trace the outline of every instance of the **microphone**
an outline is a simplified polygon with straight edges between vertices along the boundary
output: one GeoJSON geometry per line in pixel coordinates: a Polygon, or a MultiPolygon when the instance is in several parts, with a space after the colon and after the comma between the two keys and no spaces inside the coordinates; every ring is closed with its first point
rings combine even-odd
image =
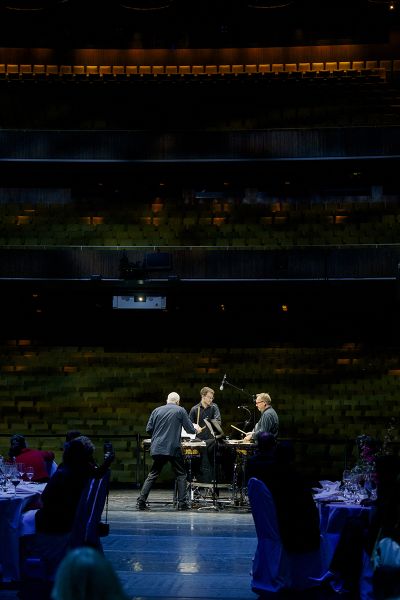
{"type": "Polygon", "coordinates": [[[219,390],[220,388],[221,392],[224,388],[224,386],[226,379],[226,374],[224,374],[219,390]]]}
{"type": "Polygon", "coordinates": [[[239,406],[236,408],[241,409],[248,409],[248,407],[244,405],[240,405],[242,406],[239,406]]]}

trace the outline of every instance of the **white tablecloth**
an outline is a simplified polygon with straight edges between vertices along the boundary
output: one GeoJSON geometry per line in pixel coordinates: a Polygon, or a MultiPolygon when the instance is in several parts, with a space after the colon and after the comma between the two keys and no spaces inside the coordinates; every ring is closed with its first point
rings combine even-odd
{"type": "Polygon", "coordinates": [[[347,520],[351,518],[360,517],[367,525],[370,521],[373,515],[374,507],[345,502],[318,503],[320,518],[320,530],[324,540],[326,556],[330,564],[330,562],[337,546],[345,524],[347,520]]]}
{"type": "Polygon", "coordinates": [[[5,493],[0,491],[0,563],[3,574],[3,580],[7,582],[19,580],[20,573],[19,566],[19,552],[20,522],[21,514],[35,497],[39,497],[46,484],[34,484],[22,483],[18,486],[15,496],[13,491],[5,493]]]}

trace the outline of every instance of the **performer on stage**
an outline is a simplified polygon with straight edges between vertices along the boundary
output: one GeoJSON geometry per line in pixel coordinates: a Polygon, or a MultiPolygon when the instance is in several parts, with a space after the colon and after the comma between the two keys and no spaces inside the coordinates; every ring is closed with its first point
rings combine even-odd
{"type": "Polygon", "coordinates": [[[262,415],[252,431],[246,434],[242,441],[243,443],[256,442],[258,434],[262,432],[271,433],[276,439],[279,431],[279,419],[277,413],[271,406],[272,400],[268,393],[261,393],[256,396],[255,404],[262,415]]]}
{"type": "Polygon", "coordinates": [[[221,416],[219,408],[214,402],[214,390],[208,387],[203,387],[200,391],[201,398],[199,403],[192,407],[189,413],[189,418],[193,424],[196,431],[196,438],[206,441],[206,448],[201,448],[201,460],[200,471],[198,474],[198,481],[206,483],[211,483],[214,478],[214,448],[215,440],[205,422],[205,418],[209,420],[214,419],[221,424],[221,416]]]}
{"type": "Polygon", "coordinates": [[[184,408],[179,406],[180,396],[175,392],[171,392],[167,398],[166,404],[155,409],[151,414],[145,430],[151,435],[150,453],[153,459],[152,467],[141,489],[137,502],[137,509],[142,510],[147,510],[148,506],[146,502],[151,489],[165,465],[169,462],[173,468],[177,481],[178,503],[178,510],[188,510],[186,482],[186,471],[181,449],[181,435],[182,427],[189,433],[195,434],[195,429],[184,408]]]}

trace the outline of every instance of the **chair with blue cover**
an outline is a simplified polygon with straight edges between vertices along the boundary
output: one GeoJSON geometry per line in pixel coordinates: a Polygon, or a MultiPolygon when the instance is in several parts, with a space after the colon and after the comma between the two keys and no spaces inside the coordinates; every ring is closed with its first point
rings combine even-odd
{"type": "Polygon", "coordinates": [[[326,567],[322,558],[322,554],[320,549],[309,552],[299,553],[290,553],[284,549],[280,534],[274,501],[271,492],[263,482],[253,477],[248,481],[248,495],[258,540],[256,551],[253,560],[251,585],[252,591],[261,595],[268,593],[274,593],[286,591],[302,591],[320,585],[319,579],[324,572],[326,567]]]}
{"type": "Polygon", "coordinates": [[[33,582],[52,583],[59,564],[70,549],[82,546],[91,546],[102,552],[102,546],[100,538],[100,523],[108,493],[110,473],[109,468],[101,478],[91,478],[82,492],[76,512],[72,532],[65,534],[46,534],[37,532],[27,536],[26,553],[22,560],[21,571],[23,589],[29,589],[33,582]]]}
{"type": "Polygon", "coordinates": [[[81,497],[77,510],[69,544],[70,549],[81,546],[93,546],[102,552],[102,547],[99,532],[99,526],[106,501],[109,487],[110,471],[109,468],[101,478],[92,478],[84,490],[81,497]]]}
{"type": "Polygon", "coordinates": [[[54,460],[49,463],[46,464],[48,473],[50,478],[54,473],[55,473],[58,467],[58,465],[55,460],[54,460]]]}

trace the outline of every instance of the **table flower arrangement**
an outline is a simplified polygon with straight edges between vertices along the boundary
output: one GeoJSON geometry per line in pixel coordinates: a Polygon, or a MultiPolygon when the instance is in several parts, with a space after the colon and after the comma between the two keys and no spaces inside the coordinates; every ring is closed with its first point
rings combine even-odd
{"type": "Polygon", "coordinates": [[[375,462],[377,455],[381,453],[382,445],[375,439],[368,435],[364,434],[358,436],[356,439],[358,454],[358,459],[355,465],[351,470],[352,474],[356,475],[356,474],[360,475],[360,480],[374,477],[375,469],[375,462]]]}
{"type": "Polygon", "coordinates": [[[366,434],[359,435],[356,439],[356,443],[358,452],[358,459],[355,465],[351,470],[352,474],[359,475],[359,481],[362,486],[368,480],[376,484],[376,474],[375,465],[377,457],[387,454],[390,454],[390,445],[393,440],[395,429],[395,420],[392,419],[385,431],[382,442],[366,434]]]}

